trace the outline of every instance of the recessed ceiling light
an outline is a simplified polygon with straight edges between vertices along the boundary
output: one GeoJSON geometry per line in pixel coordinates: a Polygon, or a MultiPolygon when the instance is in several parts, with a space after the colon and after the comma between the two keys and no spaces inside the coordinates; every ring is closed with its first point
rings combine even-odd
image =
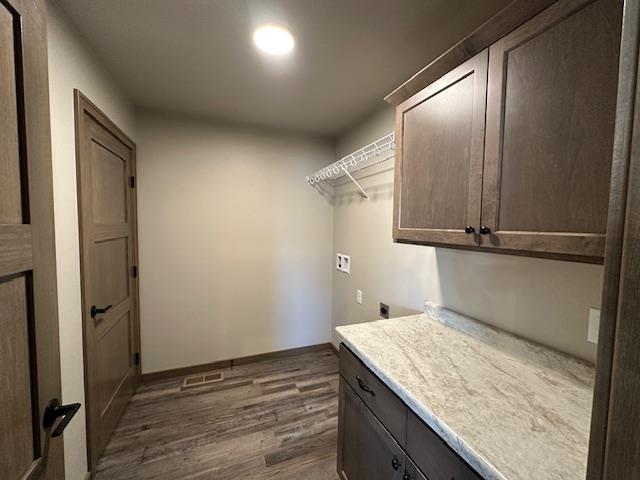
{"type": "Polygon", "coordinates": [[[272,55],[283,55],[291,52],[294,46],[294,39],[290,32],[283,28],[271,25],[267,25],[259,28],[254,32],[253,39],[257,47],[266,53],[272,55]]]}

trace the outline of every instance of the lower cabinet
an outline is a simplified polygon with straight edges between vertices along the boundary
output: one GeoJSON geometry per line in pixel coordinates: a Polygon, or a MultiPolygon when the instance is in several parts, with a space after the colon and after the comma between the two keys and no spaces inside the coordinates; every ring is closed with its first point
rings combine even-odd
{"type": "Polygon", "coordinates": [[[404,467],[406,460],[406,455],[401,448],[344,379],[340,378],[340,395],[338,463],[338,473],[343,480],[402,480],[404,476],[404,467]]]}
{"type": "Polygon", "coordinates": [[[470,467],[434,432],[426,425],[370,370],[346,347],[346,346],[340,345],[340,379],[338,441],[338,474],[342,480],[481,480],[480,476],[470,467]]]}
{"type": "Polygon", "coordinates": [[[406,451],[420,470],[431,480],[482,480],[477,474],[449,448],[445,444],[441,438],[430,428],[421,421],[411,410],[407,417],[407,438],[406,451]]]}
{"type": "Polygon", "coordinates": [[[402,480],[429,480],[419,469],[411,460],[409,457],[407,457],[405,469],[405,474],[402,480]]]}

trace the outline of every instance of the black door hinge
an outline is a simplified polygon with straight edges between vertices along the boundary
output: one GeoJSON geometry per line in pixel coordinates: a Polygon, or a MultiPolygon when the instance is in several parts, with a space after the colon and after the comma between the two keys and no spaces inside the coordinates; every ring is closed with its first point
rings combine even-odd
{"type": "Polygon", "coordinates": [[[129,182],[130,188],[135,188],[135,178],[134,176],[130,176],[129,178],[129,182]]]}
{"type": "Polygon", "coordinates": [[[140,354],[139,352],[135,352],[133,358],[134,365],[139,365],[140,363],[140,354]]]}
{"type": "Polygon", "coordinates": [[[132,276],[133,278],[137,278],[138,274],[138,267],[134,265],[133,267],[132,265],[132,276]]]}

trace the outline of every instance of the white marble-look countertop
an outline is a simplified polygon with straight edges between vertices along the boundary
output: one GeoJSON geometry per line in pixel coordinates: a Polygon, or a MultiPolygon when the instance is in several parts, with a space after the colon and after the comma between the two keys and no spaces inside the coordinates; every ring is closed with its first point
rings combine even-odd
{"type": "Polygon", "coordinates": [[[486,480],[581,480],[585,479],[595,368],[576,359],[506,333],[427,302],[424,314],[335,328],[342,341],[372,370],[426,423],[435,431],[486,480]]]}

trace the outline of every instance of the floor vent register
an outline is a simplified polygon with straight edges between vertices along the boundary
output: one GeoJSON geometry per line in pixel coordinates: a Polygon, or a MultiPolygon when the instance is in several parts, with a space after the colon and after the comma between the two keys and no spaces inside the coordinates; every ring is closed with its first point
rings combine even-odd
{"type": "Polygon", "coordinates": [[[185,377],[182,385],[181,390],[185,390],[207,386],[212,384],[221,382],[224,378],[223,372],[210,372],[208,373],[199,374],[185,377]]]}

